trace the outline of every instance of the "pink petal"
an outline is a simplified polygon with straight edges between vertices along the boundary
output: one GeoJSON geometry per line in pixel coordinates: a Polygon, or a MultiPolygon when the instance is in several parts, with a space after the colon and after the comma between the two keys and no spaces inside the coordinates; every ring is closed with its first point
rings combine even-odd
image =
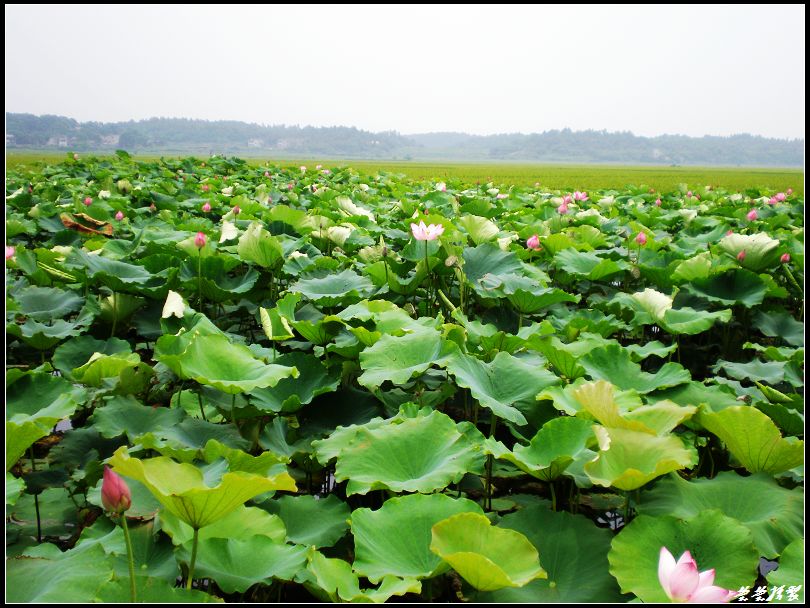
{"type": "Polygon", "coordinates": [[[690,561],[683,563],[678,562],[669,579],[669,587],[671,594],[671,599],[678,601],[686,601],[695,592],[698,587],[699,581],[699,574],[696,566],[694,562],[690,561]]]}
{"type": "Polygon", "coordinates": [[[685,551],[680,557],[677,562],[677,565],[680,565],[691,562],[697,569],[696,561],[692,557],[690,551],[685,551]]]}
{"type": "Polygon", "coordinates": [[[671,576],[676,566],[675,559],[666,547],[662,547],[659,556],[658,575],[660,583],[671,600],[671,597],[669,587],[671,576]]]}
{"type": "Polygon", "coordinates": [[[713,585],[715,577],[715,569],[710,569],[699,574],[699,589],[709,587],[713,585]]]}
{"type": "Polygon", "coordinates": [[[715,586],[710,586],[699,589],[689,597],[688,602],[693,603],[728,603],[737,593],[715,586]]]}

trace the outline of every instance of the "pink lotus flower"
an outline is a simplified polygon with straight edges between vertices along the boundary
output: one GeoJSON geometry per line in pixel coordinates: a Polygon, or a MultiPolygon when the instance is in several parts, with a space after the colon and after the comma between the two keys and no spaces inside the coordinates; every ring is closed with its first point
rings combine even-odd
{"type": "Polygon", "coordinates": [[[83,202],[85,206],[90,206],[92,203],[92,198],[90,197],[86,197],[83,202]]]}
{"type": "Polygon", "coordinates": [[[440,182],[436,184],[436,188],[435,188],[437,191],[446,192],[447,188],[446,183],[442,182],[440,182]]]}
{"type": "Polygon", "coordinates": [[[786,198],[786,194],[781,192],[779,193],[778,193],[772,198],[775,198],[778,202],[782,202],[785,201],[786,198]]]}
{"type": "Polygon", "coordinates": [[[436,240],[444,231],[444,226],[440,224],[436,225],[436,224],[425,225],[424,221],[420,221],[418,225],[414,223],[410,225],[413,235],[417,240],[426,241],[436,240]]]}
{"type": "Polygon", "coordinates": [[[734,234],[733,230],[728,230],[726,234],[726,236],[730,236],[734,234]]]}
{"type": "Polygon", "coordinates": [[[689,551],[684,552],[677,562],[665,546],[660,551],[658,570],[659,581],[669,599],[675,602],[702,603],[726,603],[735,597],[737,593],[713,585],[715,576],[715,568],[699,573],[696,564],[689,551]]]}
{"type": "Polygon", "coordinates": [[[264,177],[270,178],[269,177],[271,176],[269,171],[265,171],[264,173],[264,177]]]}
{"type": "Polygon", "coordinates": [[[746,216],[749,221],[753,221],[757,220],[758,216],[756,210],[751,210],[746,216]]]}
{"type": "Polygon", "coordinates": [[[768,204],[773,205],[775,205],[779,203],[778,199],[774,196],[769,199],[768,204]]]}
{"type": "Polygon", "coordinates": [[[567,194],[563,196],[563,205],[567,206],[568,205],[572,202],[572,196],[567,194]]]}
{"type": "Polygon", "coordinates": [[[557,212],[562,215],[567,214],[568,212],[568,208],[567,204],[564,202],[557,208],[557,212]]]}
{"type": "Polygon", "coordinates": [[[789,196],[793,194],[793,190],[792,188],[788,188],[786,191],[786,194],[789,196]]]}
{"type": "Polygon", "coordinates": [[[304,167],[303,165],[299,167],[299,168],[302,173],[305,172],[306,172],[307,169],[305,165],[304,167]]]}
{"type": "Polygon", "coordinates": [[[576,191],[573,194],[573,199],[576,201],[584,201],[588,200],[588,197],[586,192],[582,192],[576,191]]]}
{"type": "Polygon", "coordinates": [[[639,232],[639,233],[635,239],[635,240],[640,246],[644,246],[647,242],[647,238],[645,233],[643,232],[639,232]]]}
{"type": "Polygon", "coordinates": [[[124,218],[125,217],[122,211],[119,210],[115,215],[115,219],[118,221],[122,221],[124,218]]]}
{"type": "Polygon", "coordinates": [[[203,192],[207,192],[210,190],[210,186],[207,184],[203,184],[201,187],[201,188],[203,192]]]}
{"type": "Polygon", "coordinates": [[[5,259],[8,260],[15,256],[15,247],[6,245],[5,248],[5,259]]]}
{"type": "Polygon", "coordinates": [[[323,175],[329,175],[331,174],[331,170],[329,169],[324,169],[321,171],[323,175]]]}
{"type": "Polygon", "coordinates": [[[790,260],[790,256],[788,253],[784,253],[780,258],[781,263],[783,263],[784,264],[789,262],[790,260]]]}
{"type": "Polygon", "coordinates": [[[322,166],[321,164],[317,164],[315,168],[317,170],[319,170],[323,167],[322,166]]]}
{"type": "Polygon", "coordinates": [[[660,198],[657,198],[655,202],[655,205],[659,207],[662,205],[662,202],[660,198]]]}
{"type": "Polygon", "coordinates": [[[237,205],[236,204],[233,208],[233,214],[235,215],[239,215],[241,211],[240,207],[237,205]]]}
{"type": "Polygon", "coordinates": [[[197,248],[201,248],[205,246],[206,244],[206,235],[202,232],[198,232],[195,237],[194,242],[194,243],[197,248]]]}
{"type": "Polygon", "coordinates": [[[496,195],[496,199],[504,199],[508,198],[509,195],[504,193],[500,193],[496,195]]]}
{"type": "Polygon", "coordinates": [[[202,206],[202,210],[205,214],[206,213],[210,212],[212,208],[209,202],[207,200],[202,206]]]}
{"type": "Polygon", "coordinates": [[[690,190],[688,191],[686,196],[688,197],[692,197],[693,195],[692,191],[690,190]]]}
{"type": "Polygon", "coordinates": [[[294,186],[293,183],[289,183],[288,186],[288,190],[293,190],[294,186]]]}
{"type": "Polygon", "coordinates": [[[101,492],[102,504],[107,511],[117,514],[123,513],[131,507],[131,493],[126,483],[119,475],[112,471],[109,467],[105,466],[101,492]]]}
{"type": "Polygon", "coordinates": [[[743,262],[745,259],[746,256],[746,252],[747,251],[743,250],[739,252],[736,257],[739,262],[743,262]]]}
{"type": "Polygon", "coordinates": [[[527,239],[526,244],[527,248],[533,250],[538,251],[541,249],[538,235],[536,234],[527,239]]]}

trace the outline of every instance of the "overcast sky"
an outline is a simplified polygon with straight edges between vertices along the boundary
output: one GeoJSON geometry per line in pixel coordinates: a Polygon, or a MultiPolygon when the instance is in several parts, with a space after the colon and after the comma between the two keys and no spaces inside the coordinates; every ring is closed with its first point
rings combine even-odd
{"type": "Polygon", "coordinates": [[[805,10],[803,5],[768,6],[488,6],[145,6],[5,6],[5,111],[65,115],[81,121],[117,121],[157,116],[239,120],[269,124],[347,125],[375,131],[396,130],[404,134],[434,131],[462,131],[471,133],[536,132],[558,128],[628,130],[642,136],[667,133],[724,135],[743,132],[782,138],[805,137],[805,10]]]}

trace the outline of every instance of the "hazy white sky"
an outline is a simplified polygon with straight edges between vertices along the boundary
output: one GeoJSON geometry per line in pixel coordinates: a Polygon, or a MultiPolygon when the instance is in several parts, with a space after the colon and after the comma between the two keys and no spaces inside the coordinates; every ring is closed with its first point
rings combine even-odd
{"type": "Polygon", "coordinates": [[[751,133],[782,138],[805,137],[805,10],[803,5],[761,6],[423,6],[37,6],[5,5],[5,111],[64,115],[80,120],[118,121],[156,116],[240,120],[270,124],[348,125],[371,130],[396,130],[401,132],[462,131],[471,133],[538,132],[554,128],[629,130],[639,135],[751,133]]]}

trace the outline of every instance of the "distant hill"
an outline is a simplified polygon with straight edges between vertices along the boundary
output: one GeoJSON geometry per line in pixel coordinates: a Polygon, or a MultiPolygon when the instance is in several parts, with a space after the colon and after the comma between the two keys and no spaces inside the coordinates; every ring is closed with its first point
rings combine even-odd
{"type": "Polygon", "coordinates": [[[668,135],[653,137],[638,137],[629,132],[553,130],[541,133],[480,136],[452,132],[404,135],[392,131],[375,133],[351,127],[307,127],[253,124],[236,121],[212,121],[170,118],[153,118],[145,120],[113,123],[88,122],[82,123],[62,116],[6,113],[6,148],[102,150],[126,149],[131,152],[204,154],[221,153],[286,158],[317,156],[335,158],[507,161],[529,161],[571,163],[622,163],[626,164],[766,166],[794,167],[804,165],[804,139],[782,140],[742,134],[725,137],[668,135]]]}

